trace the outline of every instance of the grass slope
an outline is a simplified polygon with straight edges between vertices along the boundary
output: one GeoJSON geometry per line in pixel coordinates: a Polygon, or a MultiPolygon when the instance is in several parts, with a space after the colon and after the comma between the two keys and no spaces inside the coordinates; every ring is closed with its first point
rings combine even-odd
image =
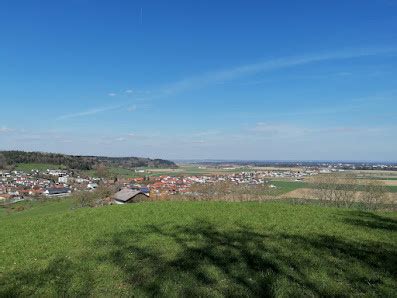
{"type": "Polygon", "coordinates": [[[194,296],[237,296],[267,295],[276,296],[348,296],[352,295],[381,296],[397,296],[397,213],[372,213],[305,205],[292,205],[284,203],[169,202],[145,203],[89,209],[70,210],[70,201],[64,200],[60,202],[33,204],[25,211],[1,215],[0,236],[0,296],[14,295],[61,296],[91,295],[96,296],[173,296],[177,295],[194,296]]]}

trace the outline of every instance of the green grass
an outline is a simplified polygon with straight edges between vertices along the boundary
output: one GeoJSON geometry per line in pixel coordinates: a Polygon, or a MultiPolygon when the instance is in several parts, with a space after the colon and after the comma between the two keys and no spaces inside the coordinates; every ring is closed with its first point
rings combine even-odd
{"type": "Polygon", "coordinates": [[[387,191],[387,192],[391,192],[393,193],[397,192],[397,186],[392,186],[389,185],[385,186],[385,187],[387,191]]]}
{"type": "MultiPolygon", "coordinates": [[[[114,176],[125,178],[142,177],[144,176],[144,173],[137,173],[133,170],[119,167],[108,167],[109,176],[113,177],[114,176]]],[[[81,171],[83,174],[91,177],[95,177],[97,176],[95,168],[91,170],[87,170],[81,171]]]]}
{"type": "Polygon", "coordinates": [[[137,173],[133,170],[117,167],[110,167],[109,170],[110,174],[121,177],[138,177],[140,173],[137,173]]]}
{"type": "Polygon", "coordinates": [[[34,203],[25,211],[1,214],[0,237],[0,296],[77,296],[81,295],[104,296],[234,296],[270,295],[275,296],[397,296],[397,283],[395,277],[397,273],[397,213],[372,213],[307,205],[292,205],[284,203],[169,202],[145,203],[97,208],[71,209],[71,199],[58,202],[34,203]]]}
{"type": "Polygon", "coordinates": [[[296,189],[303,188],[309,188],[310,186],[310,184],[304,182],[288,181],[271,181],[270,183],[276,186],[276,188],[271,190],[273,193],[273,195],[279,195],[287,193],[296,189]]]}
{"type": "MultiPolygon", "coordinates": [[[[178,168],[174,169],[166,169],[146,167],[139,167],[135,170],[144,170],[146,171],[142,173],[136,172],[134,170],[117,167],[110,167],[108,168],[110,176],[116,176],[125,178],[142,177],[148,176],[151,177],[155,177],[165,175],[175,176],[190,175],[211,175],[215,173],[235,173],[247,170],[246,168],[230,169],[219,169],[211,168],[201,169],[197,166],[189,166],[183,165],[178,168]]],[[[82,172],[83,174],[88,176],[95,177],[97,172],[94,170],[87,170],[82,172]]]]}
{"type": "Polygon", "coordinates": [[[149,176],[154,176],[169,175],[173,176],[178,175],[207,175],[220,174],[224,173],[225,174],[238,173],[244,171],[251,171],[253,170],[245,167],[240,167],[233,169],[214,168],[210,167],[206,168],[200,168],[200,166],[192,165],[178,165],[179,167],[173,170],[165,169],[141,168],[147,170],[144,175],[149,176]]]}
{"type": "Polygon", "coordinates": [[[0,208],[0,220],[7,220],[11,218],[28,218],[33,217],[39,215],[47,215],[54,214],[58,212],[64,212],[72,208],[73,208],[73,203],[72,198],[61,198],[57,199],[51,199],[43,202],[31,201],[22,201],[11,205],[10,209],[11,214],[8,214],[5,208],[0,208]],[[23,205],[24,211],[18,212],[14,210],[23,205]]]}
{"type": "Polygon", "coordinates": [[[35,170],[44,171],[48,169],[52,169],[54,170],[61,169],[65,169],[66,167],[62,165],[53,164],[37,163],[20,163],[19,165],[18,163],[15,169],[21,171],[28,171],[35,170]]]}

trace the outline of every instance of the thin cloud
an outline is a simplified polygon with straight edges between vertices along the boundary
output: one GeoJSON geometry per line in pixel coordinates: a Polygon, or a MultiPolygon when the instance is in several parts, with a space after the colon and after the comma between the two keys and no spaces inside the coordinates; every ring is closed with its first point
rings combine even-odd
{"type": "Polygon", "coordinates": [[[135,105],[133,105],[127,108],[128,113],[129,112],[133,112],[137,110],[137,106],[135,105]]]}
{"type": "Polygon", "coordinates": [[[203,140],[194,140],[187,143],[198,144],[204,144],[207,142],[203,140]]]}
{"type": "Polygon", "coordinates": [[[334,127],[319,129],[312,129],[311,132],[316,133],[329,133],[346,134],[350,134],[348,133],[355,134],[376,134],[386,132],[390,129],[387,127],[345,127],[341,126],[343,127],[334,127]]]}
{"type": "Polygon", "coordinates": [[[137,89],[133,88],[135,89],[128,89],[123,92],[129,95],[147,95],[152,93],[152,91],[150,90],[141,90],[137,89]]]}
{"type": "MultiPolygon", "coordinates": [[[[157,92],[127,89],[124,93],[145,95],[152,94],[149,99],[159,99],[182,92],[228,81],[234,80],[239,78],[286,68],[296,67],[309,64],[335,60],[351,59],[365,57],[397,53],[397,48],[389,47],[382,48],[364,48],[309,55],[304,56],[286,57],[278,58],[258,63],[244,65],[219,71],[212,72],[183,79],[160,88],[157,92]]],[[[126,105],[113,107],[97,108],[86,111],[60,116],[58,120],[78,117],[92,115],[120,108],[126,105]]],[[[141,97],[136,101],[147,101],[148,97],[141,97]]],[[[113,97],[117,95],[116,93],[109,93],[108,95],[113,97]]],[[[129,111],[134,111],[133,105],[129,111]]]]}
{"type": "Polygon", "coordinates": [[[257,122],[253,128],[248,129],[249,132],[264,136],[273,137],[299,137],[311,135],[316,135],[333,134],[337,135],[346,134],[353,134],[357,135],[365,134],[365,135],[382,133],[391,130],[387,127],[369,127],[353,126],[323,127],[321,128],[296,125],[289,123],[273,123],[257,122]]]}
{"type": "Polygon", "coordinates": [[[126,137],[132,139],[139,139],[143,140],[144,139],[154,139],[157,141],[162,137],[164,137],[164,135],[156,133],[139,133],[131,132],[126,134],[126,137]]]}
{"type": "Polygon", "coordinates": [[[295,125],[287,124],[271,123],[259,122],[252,128],[248,130],[251,131],[251,132],[265,136],[270,136],[291,137],[295,137],[304,135],[307,130],[306,128],[303,128],[295,125]]]}
{"type": "Polygon", "coordinates": [[[199,88],[207,85],[214,84],[235,79],[242,77],[275,70],[294,67],[308,64],[334,60],[340,60],[387,54],[396,53],[397,49],[395,48],[367,48],[361,49],[349,50],[295,57],[284,57],[253,64],[249,64],[214,72],[188,78],[178,81],[165,87],[163,91],[166,94],[172,94],[195,88],[199,88]]]}
{"type": "Polygon", "coordinates": [[[12,132],[15,130],[4,126],[1,127],[0,128],[0,133],[5,133],[12,132]]]}
{"type": "Polygon", "coordinates": [[[57,120],[62,120],[67,119],[80,117],[94,115],[96,114],[105,112],[122,108],[125,105],[118,105],[114,106],[104,107],[92,109],[89,110],[76,113],[69,114],[63,115],[57,118],[57,120]]]}
{"type": "Polygon", "coordinates": [[[208,130],[204,131],[200,131],[192,134],[192,136],[196,137],[200,137],[215,136],[221,134],[221,131],[217,130],[208,130]]]}

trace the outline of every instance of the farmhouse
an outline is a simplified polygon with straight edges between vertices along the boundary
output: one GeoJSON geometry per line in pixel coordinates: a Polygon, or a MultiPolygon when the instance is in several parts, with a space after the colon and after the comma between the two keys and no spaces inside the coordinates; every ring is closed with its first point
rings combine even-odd
{"type": "Polygon", "coordinates": [[[121,190],[113,195],[113,198],[116,204],[121,204],[138,202],[143,201],[147,199],[147,195],[146,195],[142,192],[139,190],[135,190],[126,188],[121,190]]]}

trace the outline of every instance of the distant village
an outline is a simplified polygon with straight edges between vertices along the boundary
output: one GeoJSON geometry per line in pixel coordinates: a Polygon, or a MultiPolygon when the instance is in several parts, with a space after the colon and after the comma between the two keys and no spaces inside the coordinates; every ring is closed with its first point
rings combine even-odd
{"type": "MultiPolygon", "coordinates": [[[[70,196],[73,192],[86,191],[88,192],[93,191],[101,185],[108,186],[118,185],[120,190],[127,189],[135,191],[129,195],[140,193],[152,197],[160,197],[169,195],[189,193],[192,185],[197,184],[208,184],[220,182],[228,182],[236,184],[255,185],[267,184],[270,187],[276,187],[270,183],[272,179],[287,179],[291,181],[303,181],[306,177],[316,175],[320,173],[342,172],[346,170],[346,165],[338,164],[323,164],[320,166],[311,166],[304,167],[299,171],[281,167],[273,170],[261,170],[256,167],[245,171],[237,172],[238,168],[230,165],[223,167],[222,170],[236,170],[236,172],[226,172],[221,174],[205,175],[178,175],[172,176],[168,175],[109,179],[95,177],[77,176],[75,172],[67,170],[57,170],[49,169],[42,171],[35,169],[30,171],[6,170],[0,170],[0,202],[17,202],[22,200],[47,197],[59,197],[70,196]]],[[[135,170],[144,176],[146,170],[135,170]]],[[[350,169],[354,169],[355,165],[351,165],[350,169]]],[[[200,169],[207,167],[203,166],[200,169]]]]}
{"type": "Polygon", "coordinates": [[[100,185],[119,185],[123,188],[138,190],[148,196],[159,196],[189,192],[189,188],[194,184],[204,184],[220,182],[231,182],[237,184],[242,184],[255,185],[268,183],[271,178],[290,178],[300,181],[306,176],[316,175],[319,171],[309,169],[301,172],[287,170],[267,171],[258,171],[234,173],[227,173],[219,175],[211,175],[171,176],[165,175],[154,177],[144,177],[128,178],[108,179],[93,177],[75,177],[73,172],[66,170],[47,170],[43,171],[35,170],[28,172],[14,170],[12,171],[0,171],[0,201],[6,200],[11,202],[15,202],[27,199],[43,197],[59,197],[68,196],[77,191],[93,191],[100,185]]]}

